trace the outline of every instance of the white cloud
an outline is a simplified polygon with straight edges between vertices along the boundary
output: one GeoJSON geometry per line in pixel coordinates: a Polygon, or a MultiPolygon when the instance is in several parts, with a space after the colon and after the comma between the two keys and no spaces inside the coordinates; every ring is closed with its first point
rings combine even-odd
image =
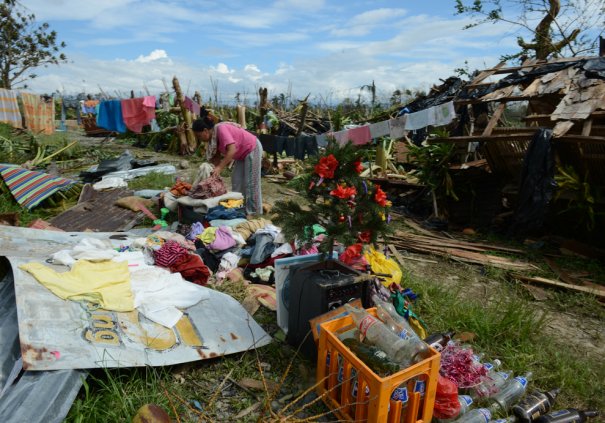
{"type": "Polygon", "coordinates": [[[257,65],[253,64],[248,64],[244,66],[244,71],[260,73],[260,70],[257,65]]]}
{"type": "Polygon", "coordinates": [[[222,63],[220,63],[213,69],[217,72],[221,74],[229,74],[234,72],[234,71],[229,69],[229,68],[226,64],[222,63]]]}
{"type": "Polygon", "coordinates": [[[152,51],[149,55],[145,56],[142,55],[135,59],[136,62],[144,63],[148,63],[150,62],[168,58],[168,56],[165,50],[161,49],[157,49],[152,51]]]}

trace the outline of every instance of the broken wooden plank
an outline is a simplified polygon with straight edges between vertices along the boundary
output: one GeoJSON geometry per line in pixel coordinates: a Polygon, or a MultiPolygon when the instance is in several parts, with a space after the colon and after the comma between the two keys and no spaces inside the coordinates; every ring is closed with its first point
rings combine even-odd
{"type": "Polygon", "coordinates": [[[588,294],[594,295],[601,300],[605,300],[605,288],[589,288],[587,287],[574,285],[550,279],[539,277],[529,277],[521,275],[515,274],[513,277],[520,280],[532,283],[550,286],[588,294]]]}
{"type": "Polygon", "coordinates": [[[490,136],[493,130],[496,126],[506,107],[506,103],[500,103],[497,107],[482,134],[482,136],[490,136]]]}
{"type": "Polygon", "coordinates": [[[402,256],[394,245],[388,243],[388,247],[391,252],[395,257],[398,262],[403,266],[404,264],[404,260],[408,260],[426,263],[430,263],[437,264],[438,262],[439,261],[418,258],[405,256],[402,256]]]}

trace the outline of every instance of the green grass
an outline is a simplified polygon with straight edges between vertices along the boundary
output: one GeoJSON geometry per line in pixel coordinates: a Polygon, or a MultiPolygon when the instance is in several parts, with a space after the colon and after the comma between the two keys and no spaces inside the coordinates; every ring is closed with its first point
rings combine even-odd
{"type": "Polygon", "coordinates": [[[477,337],[471,344],[474,350],[484,353],[484,360],[499,359],[503,362],[503,368],[511,370],[518,375],[532,370],[534,377],[529,389],[551,389],[557,386],[562,387],[562,393],[557,400],[557,408],[572,407],[605,409],[605,364],[599,357],[586,357],[579,354],[573,345],[565,345],[555,336],[547,336],[544,332],[545,325],[549,320],[551,312],[542,312],[514,286],[502,285],[487,296],[474,298],[469,295],[463,281],[454,288],[418,278],[408,277],[407,284],[421,296],[415,311],[429,324],[430,332],[450,330],[473,332],[477,337]]]}
{"type": "Polygon", "coordinates": [[[127,182],[130,189],[134,190],[151,189],[160,189],[169,188],[173,186],[175,182],[175,175],[168,175],[156,172],[153,172],[146,175],[136,178],[127,182]]]}

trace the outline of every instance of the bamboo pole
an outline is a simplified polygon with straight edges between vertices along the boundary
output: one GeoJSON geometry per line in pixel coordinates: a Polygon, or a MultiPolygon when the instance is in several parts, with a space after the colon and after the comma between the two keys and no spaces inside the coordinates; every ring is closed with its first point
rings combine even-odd
{"type": "Polygon", "coordinates": [[[305,124],[306,117],[308,110],[308,105],[307,100],[309,96],[309,93],[305,99],[301,101],[302,109],[301,107],[300,120],[299,126],[296,133],[297,138],[300,134],[301,134],[304,128],[305,124]]]}
{"type": "MultiPolygon", "coordinates": [[[[179,104],[183,118],[184,123],[184,127],[187,144],[186,154],[190,154],[194,153],[197,147],[197,141],[191,128],[192,122],[191,112],[184,106],[184,97],[181,89],[180,84],[176,76],[173,79],[173,87],[175,91],[177,100],[179,104]]],[[[186,152],[181,151],[181,155],[186,152]]]]}

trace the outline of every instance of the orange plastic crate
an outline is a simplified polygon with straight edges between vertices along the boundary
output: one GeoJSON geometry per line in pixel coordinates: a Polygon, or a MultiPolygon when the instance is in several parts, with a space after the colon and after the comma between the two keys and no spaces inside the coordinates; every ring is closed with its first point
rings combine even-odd
{"type": "MultiPolygon", "coordinates": [[[[330,409],[343,421],[378,423],[429,423],[432,419],[440,361],[440,354],[430,347],[430,356],[424,360],[394,374],[383,378],[376,374],[338,339],[338,334],[354,327],[352,316],[348,316],[322,323],[319,341],[317,371],[317,384],[316,391],[330,409]],[[391,398],[396,389],[401,398],[407,397],[407,402],[398,401],[391,398]]],[[[376,316],[376,309],[365,310],[376,316]]]]}

